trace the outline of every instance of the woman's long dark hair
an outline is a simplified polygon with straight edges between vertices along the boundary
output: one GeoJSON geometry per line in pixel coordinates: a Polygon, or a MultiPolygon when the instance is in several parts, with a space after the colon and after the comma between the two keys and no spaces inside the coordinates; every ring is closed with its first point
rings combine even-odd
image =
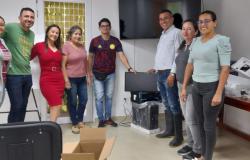
{"type": "Polygon", "coordinates": [[[46,30],[45,40],[46,48],[48,48],[48,33],[50,30],[50,29],[54,27],[58,28],[59,32],[59,34],[58,38],[55,42],[55,45],[58,50],[61,50],[61,44],[62,46],[61,41],[61,30],[59,26],[55,24],[51,24],[53,25],[48,26],[46,30]]]}
{"type": "MultiPolygon", "coordinates": [[[[192,19],[188,19],[184,21],[183,21],[182,25],[185,23],[189,22],[190,23],[193,25],[195,32],[197,32],[196,37],[199,36],[198,26],[196,22],[192,19]]],[[[185,40],[183,40],[178,49],[181,50],[184,48],[186,43],[185,40]]]]}
{"type": "Polygon", "coordinates": [[[5,24],[5,19],[1,16],[0,15],[0,19],[2,19],[5,24]]]}

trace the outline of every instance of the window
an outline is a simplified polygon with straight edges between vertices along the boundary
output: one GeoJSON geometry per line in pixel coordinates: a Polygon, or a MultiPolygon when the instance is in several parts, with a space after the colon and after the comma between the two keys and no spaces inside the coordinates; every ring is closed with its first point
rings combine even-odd
{"type": "Polygon", "coordinates": [[[67,33],[71,26],[75,25],[79,25],[83,30],[83,43],[85,43],[85,32],[84,34],[85,28],[85,5],[84,3],[70,2],[60,2],[44,1],[44,27],[47,28],[47,26],[52,25],[50,24],[55,24],[59,25],[61,29],[62,34],[61,36],[64,43],[66,40],[67,33]]]}

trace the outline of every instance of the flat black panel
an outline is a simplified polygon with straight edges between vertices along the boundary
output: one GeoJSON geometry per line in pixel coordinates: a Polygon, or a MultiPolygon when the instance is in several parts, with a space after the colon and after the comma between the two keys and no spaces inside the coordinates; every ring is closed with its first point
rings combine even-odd
{"type": "Polygon", "coordinates": [[[18,143],[14,144],[9,144],[8,147],[8,156],[9,160],[16,160],[20,159],[21,156],[22,158],[23,159],[28,160],[32,160],[34,159],[33,154],[34,150],[33,152],[33,147],[32,143],[18,143]]]}
{"type": "Polygon", "coordinates": [[[161,34],[162,30],[159,24],[158,17],[161,10],[166,9],[172,10],[173,14],[178,13],[182,14],[183,20],[190,18],[197,19],[198,15],[201,10],[201,0],[119,0],[119,8],[120,30],[120,39],[134,39],[155,38],[159,38],[161,34]]]}
{"type": "Polygon", "coordinates": [[[62,135],[60,126],[55,123],[51,122],[29,122],[25,123],[16,123],[4,124],[0,125],[0,159],[7,160],[60,160],[62,151],[62,135]]]}
{"type": "Polygon", "coordinates": [[[133,91],[131,92],[137,91],[154,92],[158,91],[157,88],[157,75],[153,73],[141,72],[134,73],[128,72],[126,72],[125,75],[125,91],[133,91]]]}

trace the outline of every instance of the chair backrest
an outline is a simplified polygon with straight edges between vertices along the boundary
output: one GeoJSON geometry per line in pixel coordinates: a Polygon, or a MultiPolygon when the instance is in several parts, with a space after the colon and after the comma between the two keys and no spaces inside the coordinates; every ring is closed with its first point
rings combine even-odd
{"type": "Polygon", "coordinates": [[[0,159],[7,160],[60,160],[62,151],[62,134],[61,129],[59,125],[53,122],[24,122],[20,123],[0,124],[0,159]]]}

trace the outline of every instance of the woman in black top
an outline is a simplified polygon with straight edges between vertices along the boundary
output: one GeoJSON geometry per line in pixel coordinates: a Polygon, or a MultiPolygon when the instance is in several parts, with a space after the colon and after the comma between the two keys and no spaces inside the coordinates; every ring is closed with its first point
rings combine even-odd
{"type": "MultiPolygon", "coordinates": [[[[201,144],[199,128],[194,125],[196,122],[195,115],[194,117],[195,112],[194,110],[192,97],[191,93],[192,81],[190,80],[189,82],[187,100],[184,102],[179,103],[181,104],[182,111],[186,121],[187,144],[184,147],[177,151],[178,154],[183,156],[183,159],[192,159],[201,157],[201,144]]],[[[190,51],[189,48],[194,38],[197,34],[198,32],[198,28],[195,22],[191,20],[186,20],[183,22],[182,29],[182,35],[184,39],[184,40],[181,44],[178,50],[178,54],[175,60],[176,65],[176,69],[175,71],[178,84],[179,94],[181,93],[182,84],[183,82],[185,69],[188,61],[190,51]]]]}

